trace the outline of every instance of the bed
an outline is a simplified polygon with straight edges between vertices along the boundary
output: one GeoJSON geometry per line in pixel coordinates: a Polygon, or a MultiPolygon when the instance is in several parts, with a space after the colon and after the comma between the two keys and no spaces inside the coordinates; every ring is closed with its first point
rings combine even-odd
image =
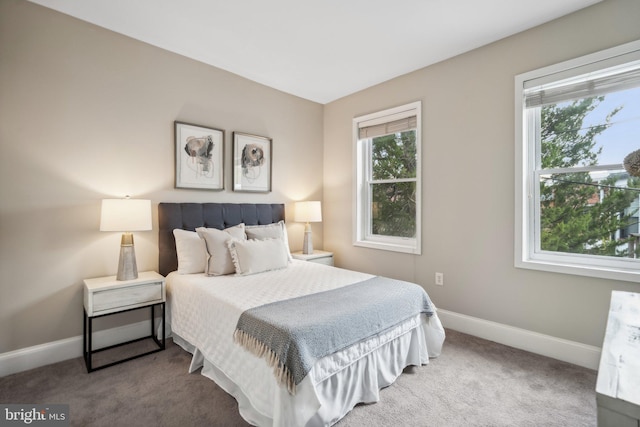
{"type": "MultiPolygon", "coordinates": [[[[440,354],[445,335],[437,314],[415,314],[381,331],[317,359],[292,388],[274,373],[274,366],[265,355],[251,350],[239,342],[236,329],[246,313],[276,304],[291,304],[305,298],[353,289],[360,283],[379,279],[369,274],[291,259],[284,225],[285,213],[284,204],[159,203],[159,272],[167,277],[168,313],[168,328],[175,342],[193,355],[189,371],[194,372],[201,368],[201,374],[211,379],[237,400],[240,414],[250,424],[261,426],[322,426],[335,424],[360,402],[372,403],[379,400],[379,390],[393,383],[406,367],[424,365],[440,354]],[[195,229],[205,242],[204,250],[208,253],[210,240],[204,229],[218,237],[224,230],[232,235],[239,232],[238,227],[253,239],[243,242],[230,238],[226,241],[235,269],[244,273],[246,255],[242,251],[255,245],[277,255],[278,269],[262,265],[252,274],[228,274],[208,275],[214,255],[205,260],[205,272],[191,272],[190,258],[185,258],[184,235],[192,239],[195,229]],[[279,227],[283,234],[281,239],[269,235],[279,227]],[[268,232],[262,243],[258,242],[262,232],[268,232]]],[[[312,319],[322,310],[310,310],[308,318],[312,319]]],[[[263,257],[252,261],[251,266],[265,261],[263,257]]]]}

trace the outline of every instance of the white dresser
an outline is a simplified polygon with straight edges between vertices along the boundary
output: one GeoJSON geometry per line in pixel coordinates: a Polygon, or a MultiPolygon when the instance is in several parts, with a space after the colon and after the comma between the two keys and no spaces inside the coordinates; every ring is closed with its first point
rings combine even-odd
{"type": "Polygon", "coordinates": [[[596,392],[598,427],[640,427],[640,293],[612,291],[610,308],[597,378],[596,392]]]}

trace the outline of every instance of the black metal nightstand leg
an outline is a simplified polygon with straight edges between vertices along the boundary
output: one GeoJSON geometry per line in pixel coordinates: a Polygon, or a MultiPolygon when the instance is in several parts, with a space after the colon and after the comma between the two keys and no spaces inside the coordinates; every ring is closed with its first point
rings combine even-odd
{"type": "Polygon", "coordinates": [[[165,312],[166,307],[165,303],[158,304],[162,311],[161,334],[157,334],[154,322],[155,320],[155,306],[152,307],[152,328],[151,335],[153,339],[159,347],[159,348],[163,350],[166,348],[165,329],[165,323],[166,319],[165,312]],[[163,337],[160,339],[160,335],[163,337]]]}
{"type": "Polygon", "coordinates": [[[88,326],[86,325],[84,326],[88,328],[87,331],[86,338],[87,342],[86,355],[85,360],[87,368],[88,373],[93,372],[92,363],[92,353],[93,355],[92,346],[92,318],[85,315],[88,326]]]}
{"type": "Polygon", "coordinates": [[[151,331],[150,335],[153,336],[157,335],[156,334],[155,329],[155,305],[153,305],[149,308],[151,308],[151,331]]]}
{"type": "Polygon", "coordinates": [[[83,312],[83,357],[85,361],[85,365],[87,362],[87,314],[85,309],[83,312]]]}
{"type": "MultiPolygon", "coordinates": [[[[165,319],[165,302],[150,305],[151,311],[151,335],[116,344],[101,348],[96,350],[92,350],[92,325],[93,317],[89,317],[85,312],[83,347],[84,357],[88,373],[115,365],[144,356],[161,351],[165,349],[165,327],[164,323],[165,319]],[[158,348],[150,351],[96,367],[92,367],[92,354],[144,340],[150,338],[155,342],[158,348]],[[156,304],[162,306],[163,313],[162,336],[162,343],[154,332],[155,326],[155,308],[156,304]]],[[[147,307],[139,307],[119,312],[129,311],[141,309],[147,307]]],[[[99,316],[95,316],[96,318],[118,313],[109,313],[99,316]]]]}
{"type": "Polygon", "coordinates": [[[162,306],[162,349],[165,349],[165,340],[166,332],[165,328],[166,322],[166,303],[163,303],[162,306]]]}

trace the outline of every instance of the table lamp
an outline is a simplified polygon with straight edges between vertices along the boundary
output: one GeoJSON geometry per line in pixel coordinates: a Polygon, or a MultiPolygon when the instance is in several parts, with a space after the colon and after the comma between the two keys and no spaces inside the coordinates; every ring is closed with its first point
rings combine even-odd
{"type": "Polygon", "coordinates": [[[152,229],[151,210],[151,200],[133,199],[128,198],[122,199],[102,199],[100,231],[118,231],[122,232],[120,253],[117,276],[117,280],[132,280],[138,277],[133,237],[132,231],[144,231],[152,229]]]}
{"type": "Polygon", "coordinates": [[[311,229],[310,222],[322,222],[321,205],[321,201],[304,201],[295,203],[295,213],[294,220],[297,222],[306,222],[302,254],[313,254],[312,232],[311,229]]]}

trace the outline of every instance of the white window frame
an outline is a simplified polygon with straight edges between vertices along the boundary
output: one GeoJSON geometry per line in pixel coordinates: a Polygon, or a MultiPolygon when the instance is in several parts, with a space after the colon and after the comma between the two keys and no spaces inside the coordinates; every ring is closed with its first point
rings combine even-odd
{"type": "Polygon", "coordinates": [[[640,59],[640,41],[636,41],[516,76],[515,81],[515,176],[516,180],[515,197],[515,236],[514,243],[515,267],[521,268],[625,281],[640,282],[640,267],[636,261],[620,258],[573,254],[544,252],[540,250],[536,240],[538,207],[539,203],[538,194],[539,178],[536,172],[535,143],[539,138],[525,133],[534,132],[540,127],[534,124],[535,119],[532,114],[527,114],[525,106],[525,89],[526,83],[533,80],[545,82],[554,82],[581,75],[587,72],[600,70],[640,59]]]}
{"type": "Polygon", "coordinates": [[[356,162],[354,181],[353,245],[361,247],[421,255],[421,186],[422,176],[421,171],[422,155],[421,147],[422,143],[421,130],[421,100],[382,111],[354,118],[353,123],[354,158],[356,162]],[[369,231],[372,217],[368,177],[370,176],[371,156],[369,149],[370,144],[366,144],[359,140],[359,128],[398,120],[412,116],[416,116],[416,191],[416,238],[374,235],[369,231]]]}

